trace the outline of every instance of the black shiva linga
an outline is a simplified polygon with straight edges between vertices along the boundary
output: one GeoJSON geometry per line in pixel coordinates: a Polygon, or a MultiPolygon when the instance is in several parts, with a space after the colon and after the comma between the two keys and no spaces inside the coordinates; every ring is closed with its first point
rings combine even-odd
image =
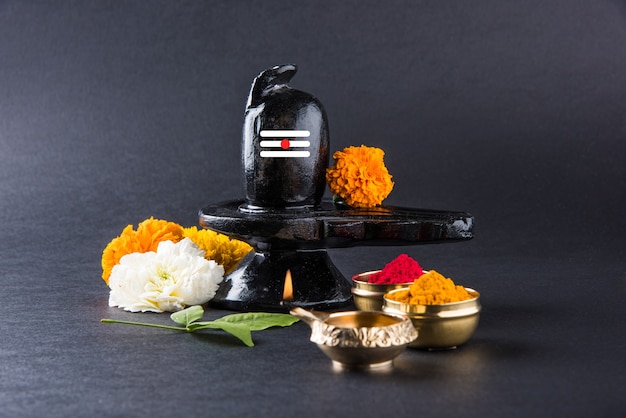
{"type": "Polygon", "coordinates": [[[331,261],[326,249],[367,245],[405,245],[460,241],[472,238],[473,217],[469,213],[381,206],[369,208],[356,208],[323,198],[326,185],[325,173],[329,157],[329,137],[327,117],[322,104],[312,95],[292,88],[287,85],[296,72],[296,65],[280,65],[262,72],[253,81],[246,106],[242,146],[245,192],[245,199],[210,205],[199,211],[199,222],[201,226],[247,242],[255,249],[225,278],[211,304],[215,306],[238,311],[285,311],[295,306],[312,309],[327,310],[348,306],[352,303],[351,284],[331,261]]]}

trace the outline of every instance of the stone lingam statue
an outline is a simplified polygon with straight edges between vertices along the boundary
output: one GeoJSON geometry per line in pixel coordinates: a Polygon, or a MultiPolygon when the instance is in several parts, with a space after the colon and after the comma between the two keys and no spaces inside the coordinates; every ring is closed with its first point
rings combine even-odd
{"type": "MultiPolygon", "coordinates": [[[[295,306],[311,309],[328,310],[352,306],[351,282],[345,278],[329,257],[327,249],[365,245],[407,245],[462,241],[472,238],[473,217],[467,213],[382,206],[367,208],[355,208],[323,199],[326,183],[325,177],[330,151],[328,121],[322,104],[312,95],[292,88],[287,84],[296,73],[296,65],[288,64],[273,67],[260,73],[253,81],[245,110],[242,143],[242,156],[245,198],[206,206],[198,213],[201,226],[247,242],[255,248],[224,280],[211,303],[218,307],[242,311],[286,311],[295,306]]],[[[371,266],[368,271],[382,266],[371,266]]]]}
{"type": "Polygon", "coordinates": [[[256,210],[271,209],[311,208],[320,205],[325,189],[325,171],[328,165],[329,153],[329,138],[327,116],[321,103],[310,94],[291,88],[287,84],[296,73],[296,65],[280,65],[264,71],[254,79],[247,102],[243,132],[242,154],[245,182],[246,204],[242,209],[256,210]]]}

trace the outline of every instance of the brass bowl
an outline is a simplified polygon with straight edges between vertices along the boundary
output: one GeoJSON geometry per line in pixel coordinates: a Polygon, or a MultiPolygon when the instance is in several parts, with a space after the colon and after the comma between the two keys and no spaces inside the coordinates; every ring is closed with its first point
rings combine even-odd
{"type": "Polygon", "coordinates": [[[343,368],[376,368],[390,366],[394,358],[398,356],[409,344],[417,338],[417,333],[410,319],[406,315],[369,311],[351,311],[331,313],[310,311],[297,307],[292,309],[291,313],[306,322],[311,328],[311,341],[317,344],[324,354],[332,360],[334,365],[343,368]]]}
{"type": "MultiPolygon", "coordinates": [[[[465,301],[432,305],[407,304],[384,297],[383,311],[388,313],[403,314],[409,317],[418,332],[418,338],[409,345],[413,348],[430,349],[453,349],[467,342],[473,335],[478,325],[481,308],[479,300],[480,294],[473,289],[465,288],[474,298],[465,301]]],[[[404,289],[398,289],[389,293],[396,293],[404,289]]]]}
{"type": "Polygon", "coordinates": [[[414,282],[412,280],[404,284],[372,284],[368,283],[369,277],[373,274],[380,272],[382,270],[375,270],[358,274],[352,277],[352,292],[355,305],[359,310],[368,311],[382,311],[383,303],[383,298],[385,294],[393,290],[407,287],[414,282]]]}

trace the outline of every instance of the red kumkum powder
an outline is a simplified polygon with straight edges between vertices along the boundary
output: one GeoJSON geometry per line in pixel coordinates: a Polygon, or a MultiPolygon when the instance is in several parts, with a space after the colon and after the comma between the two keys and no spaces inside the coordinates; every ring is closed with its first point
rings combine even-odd
{"type": "Polygon", "coordinates": [[[394,284],[411,283],[423,274],[423,269],[415,260],[406,254],[401,254],[385,266],[380,272],[370,275],[367,283],[374,284],[394,284]]]}

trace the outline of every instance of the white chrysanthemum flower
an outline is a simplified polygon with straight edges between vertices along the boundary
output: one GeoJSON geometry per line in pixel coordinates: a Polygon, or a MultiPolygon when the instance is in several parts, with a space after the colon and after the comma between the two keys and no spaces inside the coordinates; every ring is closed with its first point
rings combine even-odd
{"type": "Polygon", "coordinates": [[[113,269],[109,281],[110,291],[109,306],[117,306],[132,312],[146,311],[159,312],[175,312],[188,306],[206,303],[214,297],[219,285],[223,280],[224,268],[212,260],[205,260],[203,251],[188,237],[176,243],[164,241],[159,244],[156,252],[126,254],[113,269]]]}

